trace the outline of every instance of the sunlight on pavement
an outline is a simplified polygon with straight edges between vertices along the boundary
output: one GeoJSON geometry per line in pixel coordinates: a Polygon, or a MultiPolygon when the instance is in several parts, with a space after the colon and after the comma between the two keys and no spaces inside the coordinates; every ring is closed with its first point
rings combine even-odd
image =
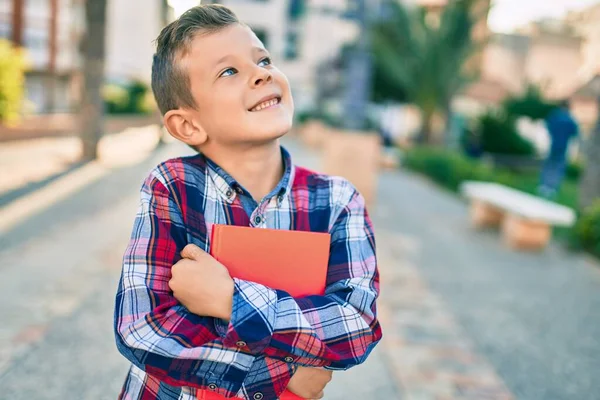
{"type": "MultiPolygon", "coordinates": [[[[0,209],[0,234],[3,234],[24,220],[46,209],[76,192],[107,175],[112,169],[124,167],[138,163],[148,157],[158,143],[160,129],[156,126],[140,128],[130,128],[119,134],[104,136],[99,145],[99,160],[87,164],[68,173],[45,186],[8,204],[0,209]]],[[[57,157],[54,153],[54,158],[73,161],[79,145],[78,140],[74,138],[57,139],[60,144],[57,157]]],[[[13,182],[28,181],[41,176],[32,169],[25,172],[18,167],[6,165],[6,175],[13,176],[13,182]]],[[[43,168],[48,157],[43,152],[46,144],[41,143],[40,153],[35,156],[43,168]]],[[[55,163],[54,173],[60,172],[59,164],[55,163]]],[[[64,163],[61,168],[66,169],[64,163]]],[[[53,152],[57,151],[54,147],[53,152]]]]}

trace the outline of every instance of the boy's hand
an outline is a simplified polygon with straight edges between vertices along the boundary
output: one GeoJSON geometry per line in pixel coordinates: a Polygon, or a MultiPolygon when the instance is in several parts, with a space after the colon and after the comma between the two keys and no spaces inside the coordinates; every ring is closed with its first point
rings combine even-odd
{"type": "Polygon", "coordinates": [[[319,368],[298,367],[298,368],[288,385],[287,389],[299,396],[306,399],[322,399],[324,396],[324,390],[326,386],[332,379],[332,371],[319,368]]]}
{"type": "Polygon", "coordinates": [[[172,266],[172,277],[169,282],[169,286],[177,299],[192,313],[202,316],[210,316],[230,321],[234,288],[233,281],[225,267],[211,256],[195,245],[189,243],[181,253],[182,259],[172,266]]]}

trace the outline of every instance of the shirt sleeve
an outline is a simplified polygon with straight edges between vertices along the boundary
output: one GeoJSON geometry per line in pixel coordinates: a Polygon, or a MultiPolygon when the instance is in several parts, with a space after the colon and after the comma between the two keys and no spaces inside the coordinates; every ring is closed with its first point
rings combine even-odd
{"type": "Polygon", "coordinates": [[[298,365],[339,369],[347,369],[363,362],[383,335],[376,314],[376,300],[379,294],[379,275],[376,261],[374,236],[371,222],[365,208],[364,198],[348,183],[341,209],[330,228],[331,242],[326,291],[324,296],[313,296],[294,298],[287,292],[270,288],[257,283],[235,279],[232,314],[224,338],[224,344],[230,346],[241,341],[246,344],[246,351],[256,355],[261,354],[298,365]]]}
{"type": "MultiPolygon", "coordinates": [[[[224,348],[221,336],[214,329],[214,318],[198,316],[190,312],[175,299],[168,285],[171,275],[171,266],[181,259],[180,252],[187,243],[187,235],[180,207],[167,188],[169,184],[156,169],[145,181],[141,190],[141,201],[131,237],[123,258],[122,272],[116,298],[114,325],[117,346],[120,352],[131,362],[148,373],[171,385],[180,386],[205,387],[210,382],[206,379],[214,375],[213,382],[223,386],[225,382],[242,382],[254,360],[254,356],[224,348]]],[[[240,387],[226,387],[231,391],[237,391],[240,387]]]]}

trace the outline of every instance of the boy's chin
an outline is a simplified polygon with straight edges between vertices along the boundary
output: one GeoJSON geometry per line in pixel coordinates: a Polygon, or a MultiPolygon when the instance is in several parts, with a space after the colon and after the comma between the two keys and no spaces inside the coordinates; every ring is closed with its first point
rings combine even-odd
{"type": "Polygon", "coordinates": [[[281,130],[255,135],[252,137],[252,141],[257,144],[265,144],[278,140],[289,132],[289,129],[285,130],[281,130]]]}
{"type": "Polygon", "coordinates": [[[249,136],[259,142],[266,142],[276,140],[284,136],[290,131],[292,127],[292,123],[287,124],[278,124],[278,126],[271,126],[267,131],[264,126],[254,131],[255,133],[249,136]]]}

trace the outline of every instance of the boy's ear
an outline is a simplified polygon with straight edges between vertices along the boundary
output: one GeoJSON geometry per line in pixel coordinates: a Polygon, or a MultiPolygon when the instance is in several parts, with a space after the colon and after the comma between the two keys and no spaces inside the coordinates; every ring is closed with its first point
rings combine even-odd
{"type": "Polygon", "coordinates": [[[198,146],[204,144],[207,139],[206,131],[194,120],[191,110],[179,109],[168,111],[163,118],[164,125],[173,137],[191,146],[198,146]]]}

